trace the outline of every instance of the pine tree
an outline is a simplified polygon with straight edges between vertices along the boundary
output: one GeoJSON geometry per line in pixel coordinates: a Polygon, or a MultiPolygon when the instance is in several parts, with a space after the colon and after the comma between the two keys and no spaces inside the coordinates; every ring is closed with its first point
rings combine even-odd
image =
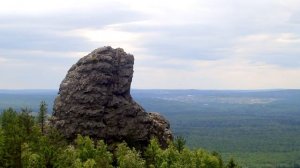
{"type": "Polygon", "coordinates": [[[3,130],[3,134],[5,144],[3,150],[4,156],[0,156],[3,158],[3,163],[0,163],[5,167],[21,167],[22,164],[21,159],[21,146],[23,142],[24,137],[22,134],[22,130],[18,113],[11,108],[8,109],[3,111],[1,115],[1,126],[3,130]]]}
{"type": "Polygon", "coordinates": [[[21,111],[22,112],[18,114],[19,120],[19,124],[23,131],[22,136],[24,136],[24,139],[26,139],[30,138],[30,134],[31,135],[34,124],[34,118],[31,114],[32,111],[30,109],[26,108],[22,108],[21,111]]]}
{"type": "Polygon", "coordinates": [[[38,116],[38,122],[40,125],[42,133],[44,134],[45,124],[47,117],[47,105],[45,101],[41,101],[40,106],[40,110],[38,116]]]}
{"type": "Polygon", "coordinates": [[[186,143],[186,141],[184,137],[182,136],[177,136],[175,140],[174,141],[174,145],[179,153],[181,153],[184,148],[184,147],[186,143]]]}
{"type": "Polygon", "coordinates": [[[219,166],[220,168],[224,167],[224,163],[223,162],[222,157],[218,152],[214,151],[213,150],[212,155],[215,156],[219,161],[219,166]]]}
{"type": "Polygon", "coordinates": [[[127,144],[123,142],[124,143],[119,144],[116,150],[116,154],[118,165],[119,168],[141,168],[145,167],[145,161],[141,158],[140,153],[133,148],[134,149],[130,149],[127,145],[127,144]]]}
{"type": "Polygon", "coordinates": [[[162,155],[163,150],[160,147],[159,143],[157,139],[153,138],[154,139],[151,139],[149,144],[145,151],[144,156],[145,154],[146,163],[147,167],[160,167],[163,161],[161,157],[162,155]]]}
{"type": "Polygon", "coordinates": [[[227,168],[239,168],[239,167],[235,162],[233,159],[234,158],[231,158],[226,167],[227,168]]]}

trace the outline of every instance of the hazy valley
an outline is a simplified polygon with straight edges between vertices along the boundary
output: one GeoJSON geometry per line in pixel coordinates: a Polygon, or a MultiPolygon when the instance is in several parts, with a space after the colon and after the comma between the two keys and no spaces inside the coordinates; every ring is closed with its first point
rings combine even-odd
{"type": "MultiPolygon", "coordinates": [[[[260,90],[242,91],[226,90],[222,91],[208,90],[132,90],[131,93],[135,100],[139,103],[149,112],[160,112],[170,121],[172,129],[175,135],[180,135],[185,137],[187,141],[187,145],[192,148],[201,147],[213,151],[217,151],[221,153],[225,159],[232,157],[236,158],[243,166],[266,167],[289,167],[300,163],[300,90],[260,90]]],[[[49,106],[49,113],[52,113],[53,102],[57,94],[57,90],[0,90],[0,110],[12,107],[18,110],[23,107],[29,107],[36,113],[39,109],[39,104],[41,100],[45,100],[49,106]]]]}

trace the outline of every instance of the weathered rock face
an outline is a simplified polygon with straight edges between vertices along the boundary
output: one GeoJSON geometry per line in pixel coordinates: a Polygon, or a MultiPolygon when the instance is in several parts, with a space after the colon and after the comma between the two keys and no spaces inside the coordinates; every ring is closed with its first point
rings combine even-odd
{"type": "Polygon", "coordinates": [[[103,139],[109,144],[125,140],[128,143],[140,148],[148,144],[151,137],[157,137],[162,146],[166,146],[168,140],[172,139],[169,122],[157,113],[148,113],[139,105],[133,100],[130,94],[130,88],[133,75],[133,69],[134,59],[133,55],[127,54],[120,48],[114,49],[110,47],[103,47],[93,51],[93,52],[82,58],[74,65],[70,69],[60,86],[59,93],[55,101],[52,124],[66,136],[70,140],[76,139],[77,134],[88,135],[94,139],[103,139]]]}

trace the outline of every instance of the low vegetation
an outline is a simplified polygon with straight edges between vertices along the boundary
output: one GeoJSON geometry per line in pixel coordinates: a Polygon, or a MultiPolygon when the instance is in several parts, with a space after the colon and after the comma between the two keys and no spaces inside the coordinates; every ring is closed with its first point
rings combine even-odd
{"type": "Polygon", "coordinates": [[[143,167],[150,168],[235,168],[239,167],[232,158],[228,163],[224,163],[220,155],[215,152],[211,153],[202,149],[197,149],[191,150],[186,147],[184,138],[180,137],[176,138],[174,142],[170,142],[168,148],[162,149],[156,139],[152,139],[147,148],[143,152],[129,147],[125,142],[117,144],[112,149],[102,140],[95,142],[88,137],[78,136],[74,143],[70,144],[54,129],[47,124],[47,120],[44,114],[47,109],[45,102],[41,102],[40,114],[36,117],[32,116],[30,109],[22,109],[19,113],[11,108],[5,110],[1,113],[0,120],[0,167],[7,167],[42,168],[46,167],[49,168],[53,167],[60,168],[72,167],[77,168],[108,168],[112,167],[127,168],[139,168],[143,167]]]}

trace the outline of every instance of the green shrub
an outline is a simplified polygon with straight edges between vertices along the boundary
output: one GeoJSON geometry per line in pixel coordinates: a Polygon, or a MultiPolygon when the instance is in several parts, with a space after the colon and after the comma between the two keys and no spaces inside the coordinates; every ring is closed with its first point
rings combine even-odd
{"type": "Polygon", "coordinates": [[[87,136],[78,135],[74,144],[67,144],[66,141],[58,131],[48,126],[44,125],[44,132],[42,134],[41,123],[36,123],[34,117],[30,114],[30,110],[24,109],[19,113],[11,109],[6,109],[0,116],[0,167],[10,167],[39,168],[47,167],[48,168],[64,168],[68,167],[73,168],[112,168],[117,166],[119,168],[178,168],[237,168],[239,167],[232,158],[225,167],[223,165],[223,161],[220,155],[216,152],[210,153],[202,149],[192,150],[188,149],[185,145],[185,140],[181,137],[176,138],[174,142],[170,142],[169,146],[165,149],[162,149],[157,139],[151,139],[149,145],[144,151],[138,151],[134,148],[130,148],[125,142],[119,143],[113,153],[108,150],[108,146],[101,140],[96,143],[87,136]],[[141,152],[144,152],[142,157],[141,152]]]}

